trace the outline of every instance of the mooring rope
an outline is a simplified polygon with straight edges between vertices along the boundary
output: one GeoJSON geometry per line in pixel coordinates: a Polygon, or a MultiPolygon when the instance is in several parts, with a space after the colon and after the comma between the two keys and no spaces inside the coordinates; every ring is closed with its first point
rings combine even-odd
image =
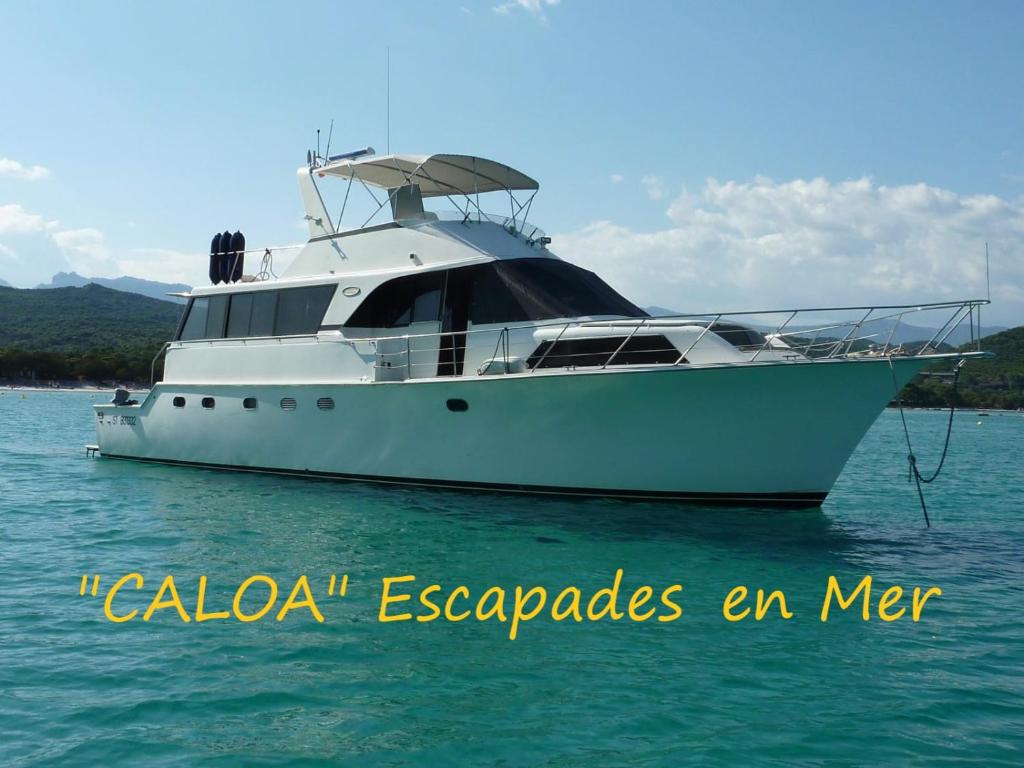
{"type": "Polygon", "coordinates": [[[913,479],[916,484],[917,491],[926,524],[930,529],[930,522],[922,486],[934,482],[942,471],[947,455],[951,439],[951,434],[958,394],[958,381],[961,369],[967,360],[961,359],[955,367],[950,397],[950,408],[946,434],[942,453],[938,464],[934,472],[927,478],[922,475],[917,464],[917,458],[913,450],[911,440],[898,385],[896,381],[894,366],[890,357],[889,362],[892,375],[896,402],[900,413],[908,454],[908,483],[913,479]]]}

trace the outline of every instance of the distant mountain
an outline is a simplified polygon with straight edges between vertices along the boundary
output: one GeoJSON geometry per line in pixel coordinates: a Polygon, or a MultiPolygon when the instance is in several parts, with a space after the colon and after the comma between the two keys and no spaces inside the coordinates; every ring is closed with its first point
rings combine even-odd
{"type": "Polygon", "coordinates": [[[11,287],[11,285],[6,281],[1,278],[0,279],[0,287],[11,287]]]}
{"type": "Polygon", "coordinates": [[[184,303],[183,299],[166,295],[170,292],[186,292],[191,290],[191,285],[167,283],[126,276],[115,278],[86,278],[74,272],[59,272],[54,275],[49,284],[39,284],[36,289],[48,289],[70,287],[83,287],[89,284],[94,284],[115,290],[142,295],[152,298],[178,303],[184,303]]]}
{"type": "Polygon", "coordinates": [[[671,309],[653,305],[643,308],[650,316],[671,316],[685,314],[671,309]]]}
{"type": "Polygon", "coordinates": [[[159,345],[173,336],[182,310],[180,305],[94,284],[81,287],[66,287],[41,290],[0,287],[0,347],[18,347],[25,350],[72,352],[101,348],[159,345]]]}

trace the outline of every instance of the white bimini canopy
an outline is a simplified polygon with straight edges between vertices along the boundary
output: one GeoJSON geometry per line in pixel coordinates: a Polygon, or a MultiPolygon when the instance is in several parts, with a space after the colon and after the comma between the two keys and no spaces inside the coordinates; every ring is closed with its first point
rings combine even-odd
{"type": "Polygon", "coordinates": [[[391,154],[382,156],[369,156],[334,161],[313,170],[320,176],[333,176],[360,181],[368,185],[388,189],[393,189],[414,184],[419,186],[422,198],[455,194],[470,195],[495,191],[539,190],[538,182],[519,171],[496,161],[467,155],[444,154],[424,155],[391,154]]]}

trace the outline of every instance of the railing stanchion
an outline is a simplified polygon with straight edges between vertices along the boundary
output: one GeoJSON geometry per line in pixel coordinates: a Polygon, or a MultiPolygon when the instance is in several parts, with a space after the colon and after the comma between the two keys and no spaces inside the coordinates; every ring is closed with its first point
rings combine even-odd
{"type": "Polygon", "coordinates": [[[640,323],[636,324],[630,334],[620,343],[618,347],[606,360],[602,366],[602,369],[606,368],[617,355],[624,349],[640,328],[644,326],[647,319],[643,318],[640,323]]]}
{"type": "Polygon", "coordinates": [[[551,351],[556,345],[570,325],[567,321],[563,326],[559,333],[534,366],[532,370],[534,372],[540,368],[543,362],[551,351]]]}
{"type": "Polygon", "coordinates": [[[905,313],[900,313],[897,317],[896,321],[890,331],[882,351],[883,356],[887,355],[888,353],[889,346],[896,331],[905,313]]]}
{"type": "MultiPolygon", "coordinates": [[[[783,336],[783,330],[798,314],[799,310],[793,310],[789,316],[783,324],[777,327],[773,335],[776,338],[783,336]]],[[[771,339],[766,336],[765,341],[761,348],[752,356],[751,360],[752,362],[756,361],[758,356],[765,351],[769,347],[771,339]]]]}
{"type": "Polygon", "coordinates": [[[673,365],[678,366],[685,360],[687,356],[693,349],[703,338],[708,333],[712,327],[720,321],[722,314],[718,314],[714,320],[707,324],[698,336],[685,351],[684,351],[673,365]]]}
{"type": "Polygon", "coordinates": [[[150,387],[154,386],[155,382],[155,366],[160,357],[164,354],[171,344],[169,340],[163,344],[160,349],[154,357],[151,363],[151,374],[150,387]]]}

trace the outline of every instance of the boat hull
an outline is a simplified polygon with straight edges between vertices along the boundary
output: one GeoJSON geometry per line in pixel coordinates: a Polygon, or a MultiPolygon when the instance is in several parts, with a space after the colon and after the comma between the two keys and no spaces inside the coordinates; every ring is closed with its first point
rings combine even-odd
{"type": "Polygon", "coordinates": [[[901,386],[931,361],[924,358],[819,361],[784,364],[603,370],[377,383],[267,385],[159,383],[139,406],[96,406],[98,444],[103,457],[380,482],[522,492],[796,507],[816,506],[825,498],[860,439],[901,386]],[[318,408],[325,397],[333,400],[333,409],[318,408]],[[242,407],[245,398],[255,398],[256,408],[242,407]],[[295,401],[294,409],[280,406],[286,397],[295,401]],[[185,407],[175,407],[174,398],[185,398],[185,407]],[[212,407],[202,407],[203,398],[213,398],[212,407]]]}

